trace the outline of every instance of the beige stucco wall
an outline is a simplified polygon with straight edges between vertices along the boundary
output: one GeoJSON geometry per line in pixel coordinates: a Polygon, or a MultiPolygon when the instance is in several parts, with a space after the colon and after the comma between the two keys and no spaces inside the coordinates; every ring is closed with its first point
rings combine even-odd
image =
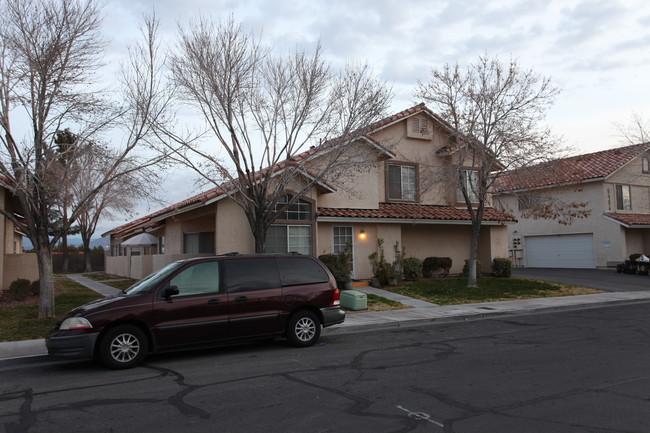
{"type": "MultiPolygon", "coordinates": [[[[22,236],[15,232],[13,223],[3,216],[0,216],[0,259],[0,291],[8,289],[11,283],[18,278],[28,279],[30,281],[34,281],[39,279],[38,266],[35,254],[22,253],[22,236]]],[[[0,187],[0,205],[3,209],[7,208],[9,199],[5,189],[0,187]]]]}
{"type": "Polygon", "coordinates": [[[255,248],[254,238],[250,226],[243,210],[234,201],[227,199],[222,199],[218,204],[216,215],[216,254],[225,254],[230,252],[249,253],[253,253],[255,248]]]}
{"type": "MultiPolygon", "coordinates": [[[[469,258],[469,252],[471,232],[471,225],[437,224],[420,224],[332,223],[328,222],[319,224],[318,234],[320,247],[318,255],[332,252],[332,228],[336,226],[352,226],[354,237],[354,279],[369,279],[373,276],[368,256],[376,251],[377,239],[381,237],[384,241],[384,251],[387,261],[392,262],[394,258],[394,248],[395,242],[399,241],[400,248],[404,247],[406,256],[416,257],[422,260],[431,256],[452,258],[452,268],[450,272],[458,274],[462,272],[464,261],[469,258]],[[365,233],[367,238],[361,239],[359,235],[362,229],[365,233]]],[[[491,261],[493,257],[507,257],[507,226],[486,226],[482,229],[479,241],[479,259],[482,264],[482,270],[487,273],[491,272],[491,261]]]]}
{"type": "Polygon", "coordinates": [[[4,254],[4,271],[2,277],[2,289],[5,290],[9,288],[11,282],[19,278],[26,279],[30,281],[34,281],[39,279],[37,259],[35,254],[29,253],[25,253],[21,254],[4,254]]]}

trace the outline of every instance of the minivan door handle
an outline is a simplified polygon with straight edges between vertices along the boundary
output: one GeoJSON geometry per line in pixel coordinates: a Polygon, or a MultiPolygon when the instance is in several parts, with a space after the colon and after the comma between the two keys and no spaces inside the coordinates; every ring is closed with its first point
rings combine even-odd
{"type": "Polygon", "coordinates": [[[208,305],[217,305],[221,303],[220,299],[212,299],[208,301],[208,305]]]}
{"type": "Polygon", "coordinates": [[[235,297],[235,302],[246,302],[248,301],[248,297],[246,296],[240,296],[236,298],[235,297]]]}

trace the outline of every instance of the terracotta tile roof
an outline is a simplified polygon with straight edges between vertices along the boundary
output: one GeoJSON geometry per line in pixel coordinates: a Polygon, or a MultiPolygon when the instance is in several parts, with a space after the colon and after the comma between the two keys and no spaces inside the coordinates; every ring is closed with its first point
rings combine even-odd
{"type": "Polygon", "coordinates": [[[118,234],[122,237],[141,229],[149,228],[153,226],[152,220],[165,214],[175,212],[191,206],[195,204],[204,203],[211,199],[216,197],[223,193],[222,187],[216,187],[200,193],[184,200],[171,205],[165,208],[140,218],[127,223],[102,234],[102,236],[113,234],[118,234]]]}
{"type": "Polygon", "coordinates": [[[650,214],[643,214],[621,213],[605,213],[604,215],[618,222],[623,225],[631,227],[638,226],[650,226],[650,214]]]}
{"type": "Polygon", "coordinates": [[[507,172],[499,176],[495,185],[498,191],[514,191],[518,190],[584,182],[592,180],[600,180],[606,178],[638,156],[650,148],[650,143],[643,143],[592,153],[586,154],[550,161],[533,166],[507,172]]]}
{"type": "MultiPolygon", "coordinates": [[[[318,217],[361,218],[392,219],[396,219],[413,220],[418,219],[451,221],[470,221],[470,215],[467,209],[449,206],[393,203],[379,203],[379,209],[326,208],[318,208],[318,217]]],[[[514,217],[505,213],[492,208],[486,208],[484,214],[484,221],[491,221],[504,222],[515,221],[514,217]]]]}

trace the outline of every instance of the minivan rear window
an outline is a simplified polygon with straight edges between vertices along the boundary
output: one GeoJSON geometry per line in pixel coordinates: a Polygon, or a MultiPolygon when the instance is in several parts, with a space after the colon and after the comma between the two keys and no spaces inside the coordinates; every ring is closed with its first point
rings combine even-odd
{"type": "Polygon", "coordinates": [[[275,288],[280,288],[280,280],[278,268],[274,257],[266,257],[264,258],[241,258],[234,260],[223,260],[228,290],[230,292],[234,292],[260,290],[275,288]]]}
{"type": "Polygon", "coordinates": [[[306,257],[293,257],[291,258],[277,258],[278,265],[280,273],[281,282],[283,286],[304,285],[322,283],[326,282],[330,279],[324,269],[315,261],[306,257]]]}

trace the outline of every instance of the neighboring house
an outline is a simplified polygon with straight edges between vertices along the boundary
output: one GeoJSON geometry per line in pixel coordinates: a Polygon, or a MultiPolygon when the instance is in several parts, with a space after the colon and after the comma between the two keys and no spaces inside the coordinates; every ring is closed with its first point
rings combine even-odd
{"type": "MultiPolygon", "coordinates": [[[[7,290],[12,282],[18,278],[22,278],[34,281],[38,279],[38,268],[35,254],[28,254],[23,252],[23,234],[18,231],[11,220],[0,213],[0,291],[7,290]]],[[[16,214],[20,214],[20,208],[18,202],[8,190],[4,187],[0,186],[0,208],[4,210],[8,210],[16,214]]]]}
{"type": "Polygon", "coordinates": [[[518,222],[509,226],[510,257],[515,259],[515,266],[562,268],[599,268],[612,267],[628,258],[632,253],[650,253],[650,142],[556,160],[506,173],[498,179],[498,188],[502,191],[494,194],[495,206],[515,216],[518,222]],[[561,219],[532,218],[526,214],[532,203],[549,199],[565,203],[565,211],[577,210],[566,205],[572,203],[584,203],[584,209],[589,211],[589,217],[573,219],[569,224],[561,219]]]}
{"type": "MultiPolygon", "coordinates": [[[[432,182],[432,168],[450,171],[453,161],[458,158],[451,127],[428,109],[423,103],[368,126],[365,134],[349,145],[370,147],[372,154],[364,168],[352,173],[343,181],[348,188],[338,188],[326,182],[320,183],[287,210],[284,216],[275,221],[267,236],[267,252],[281,252],[294,251],[315,256],[332,252],[340,252],[348,242],[353,246],[353,278],[370,280],[372,273],[368,256],[376,250],[377,240],[382,238],[387,259],[393,261],[393,248],[396,242],[405,249],[407,255],[423,259],[430,256],[451,257],[453,261],[452,273],[460,273],[469,253],[471,222],[464,202],[460,201],[456,180],[447,176],[446,180],[432,182]]],[[[201,193],[176,204],[105,233],[111,240],[111,253],[106,262],[106,272],[140,278],[172,261],[201,254],[250,253],[254,251],[254,241],[244,213],[229,196],[225,186],[201,193]],[[158,245],[139,248],[125,247],[120,244],[142,232],[158,236],[158,245]]],[[[488,206],[480,238],[479,257],[485,272],[490,272],[492,258],[508,256],[506,223],[513,223],[513,218],[488,206]]],[[[298,162],[319,153],[317,147],[291,159],[298,162]]],[[[469,164],[463,174],[466,179],[476,179],[469,164]]]]}

